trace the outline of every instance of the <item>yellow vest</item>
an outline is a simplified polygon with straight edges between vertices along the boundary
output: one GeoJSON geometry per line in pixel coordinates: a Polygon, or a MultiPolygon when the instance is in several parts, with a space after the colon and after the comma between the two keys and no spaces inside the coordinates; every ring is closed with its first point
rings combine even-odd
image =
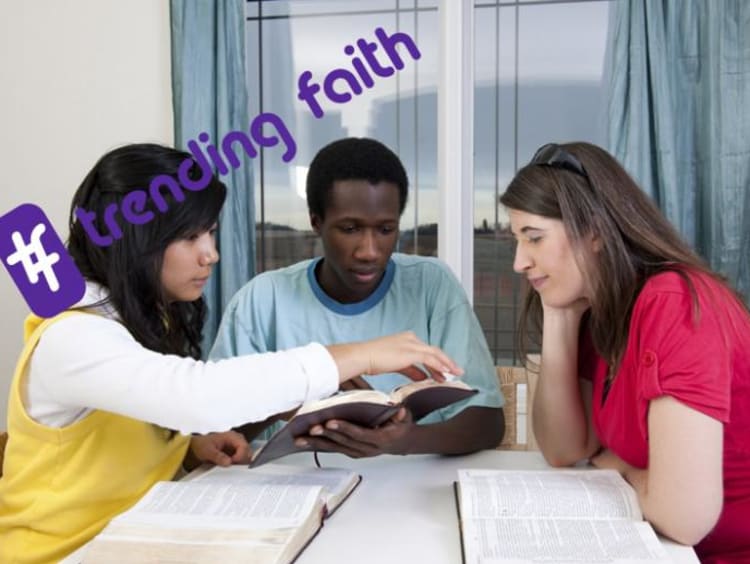
{"type": "Polygon", "coordinates": [[[52,323],[72,313],[67,312],[45,321],[30,315],[24,324],[25,345],[16,367],[8,401],[8,440],[0,485],[0,563],[55,563],[93,538],[116,515],[131,507],[156,481],[172,479],[180,467],[189,443],[189,438],[157,427],[151,424],[103,411],[93,411],[83,419],[63,428],[50,428],[36,422],[26,413],[21,397],[28,362],[43,331],[52,323]]]}

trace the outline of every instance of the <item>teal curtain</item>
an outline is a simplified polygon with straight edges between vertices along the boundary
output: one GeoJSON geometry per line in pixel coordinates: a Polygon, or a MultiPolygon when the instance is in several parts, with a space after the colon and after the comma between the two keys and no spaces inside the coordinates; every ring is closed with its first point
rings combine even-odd
{"type": "Polygon", "coordinates": [[[750,3],[746,0],[615,0],[611,5],[609,39],[606,60],[609,127],[607,141],[610,150],[654,199],[691,245],[719,272],[725,275],[746,298],[750,300],[750,3]]]}
{"type": "MultiPolygon", "coordinates": [[[[249,126],[246,69],[244,0],[171,0],[172,75],[175,146],[185,149],[188,141],[197,139],[202,132],[208,133],[213,144],[219,146],[224,135],[233,130],[247,131],[249,126]]],[[[213,343],[224,307],[236,291],[255,274],[255,217],[252,170],[252,162],[246,155],[240,166],[221,178],[228,188],[227,200],[219,221],[218,243],[221,259],[205,289],[205,296],[209,311],[204,329],[203,348],[205,355],[213,343]]]]}

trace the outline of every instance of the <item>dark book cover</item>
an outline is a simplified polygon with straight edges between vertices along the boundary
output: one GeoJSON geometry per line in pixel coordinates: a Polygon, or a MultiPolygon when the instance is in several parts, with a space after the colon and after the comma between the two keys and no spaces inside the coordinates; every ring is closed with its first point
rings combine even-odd
{"type": "Polygon", "coordinates": [[[383,394],[384,402],[366,401],[357,401],[354,394],[351,401],[331,405],[296,415],[282,428],[273,435],[269,440],[256,454],[249,467],[256,467],[291,453],[314,450],[311,446],[299,447],[294,444],[295,438],[306,435],[313,425],[320,424],[332,419],[347,421],[364,427],[375,428],[392,418],[403,405],[410,410],[416,422],[431,412],[474,395],[477,391],[466,386],[444,385],[436,384],[416,390],[405,396],[402,402],[387,402],[387,394],[383,394]]]}

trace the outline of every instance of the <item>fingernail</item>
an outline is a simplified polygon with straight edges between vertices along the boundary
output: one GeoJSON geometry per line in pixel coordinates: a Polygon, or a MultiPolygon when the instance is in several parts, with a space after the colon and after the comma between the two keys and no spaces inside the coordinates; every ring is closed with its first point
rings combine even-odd
{"type": "Polygon", "coordinates": [[[337,430],[339,427],[337,423],[335,422],[331,422],[327,423],[326,427],[333,430],[337,430]]]}
{"type": "Polygon", "coordinates": [[[310,430],[310,435],[314,436],[318,436],[323,434],[323,430],[320,428],[315,428],[310,430]]]}
{"type": "Polygon", "coordinates": [[[297,439],[299,440],[295,440],[295,445],[299,447],[306,447],[308,446],[308,442],[306,440],[302,439],[297,439]]]}

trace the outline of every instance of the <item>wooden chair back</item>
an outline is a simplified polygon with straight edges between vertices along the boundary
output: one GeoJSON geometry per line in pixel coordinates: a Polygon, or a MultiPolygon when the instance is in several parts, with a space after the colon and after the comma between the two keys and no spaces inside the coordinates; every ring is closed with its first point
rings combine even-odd
{"type": "Polygon", "coordinates": [[[534,436],[531,419],[534,394],[538,379],[538,373],[539,359],[538,355],[529,355],[533,365],[528,369],[522,366],[497,366],[496,369],[500,387],[506,400],[504,408],[505,428],[504,438],[497,448],[501,450],[540,450],[534,436]]]}

